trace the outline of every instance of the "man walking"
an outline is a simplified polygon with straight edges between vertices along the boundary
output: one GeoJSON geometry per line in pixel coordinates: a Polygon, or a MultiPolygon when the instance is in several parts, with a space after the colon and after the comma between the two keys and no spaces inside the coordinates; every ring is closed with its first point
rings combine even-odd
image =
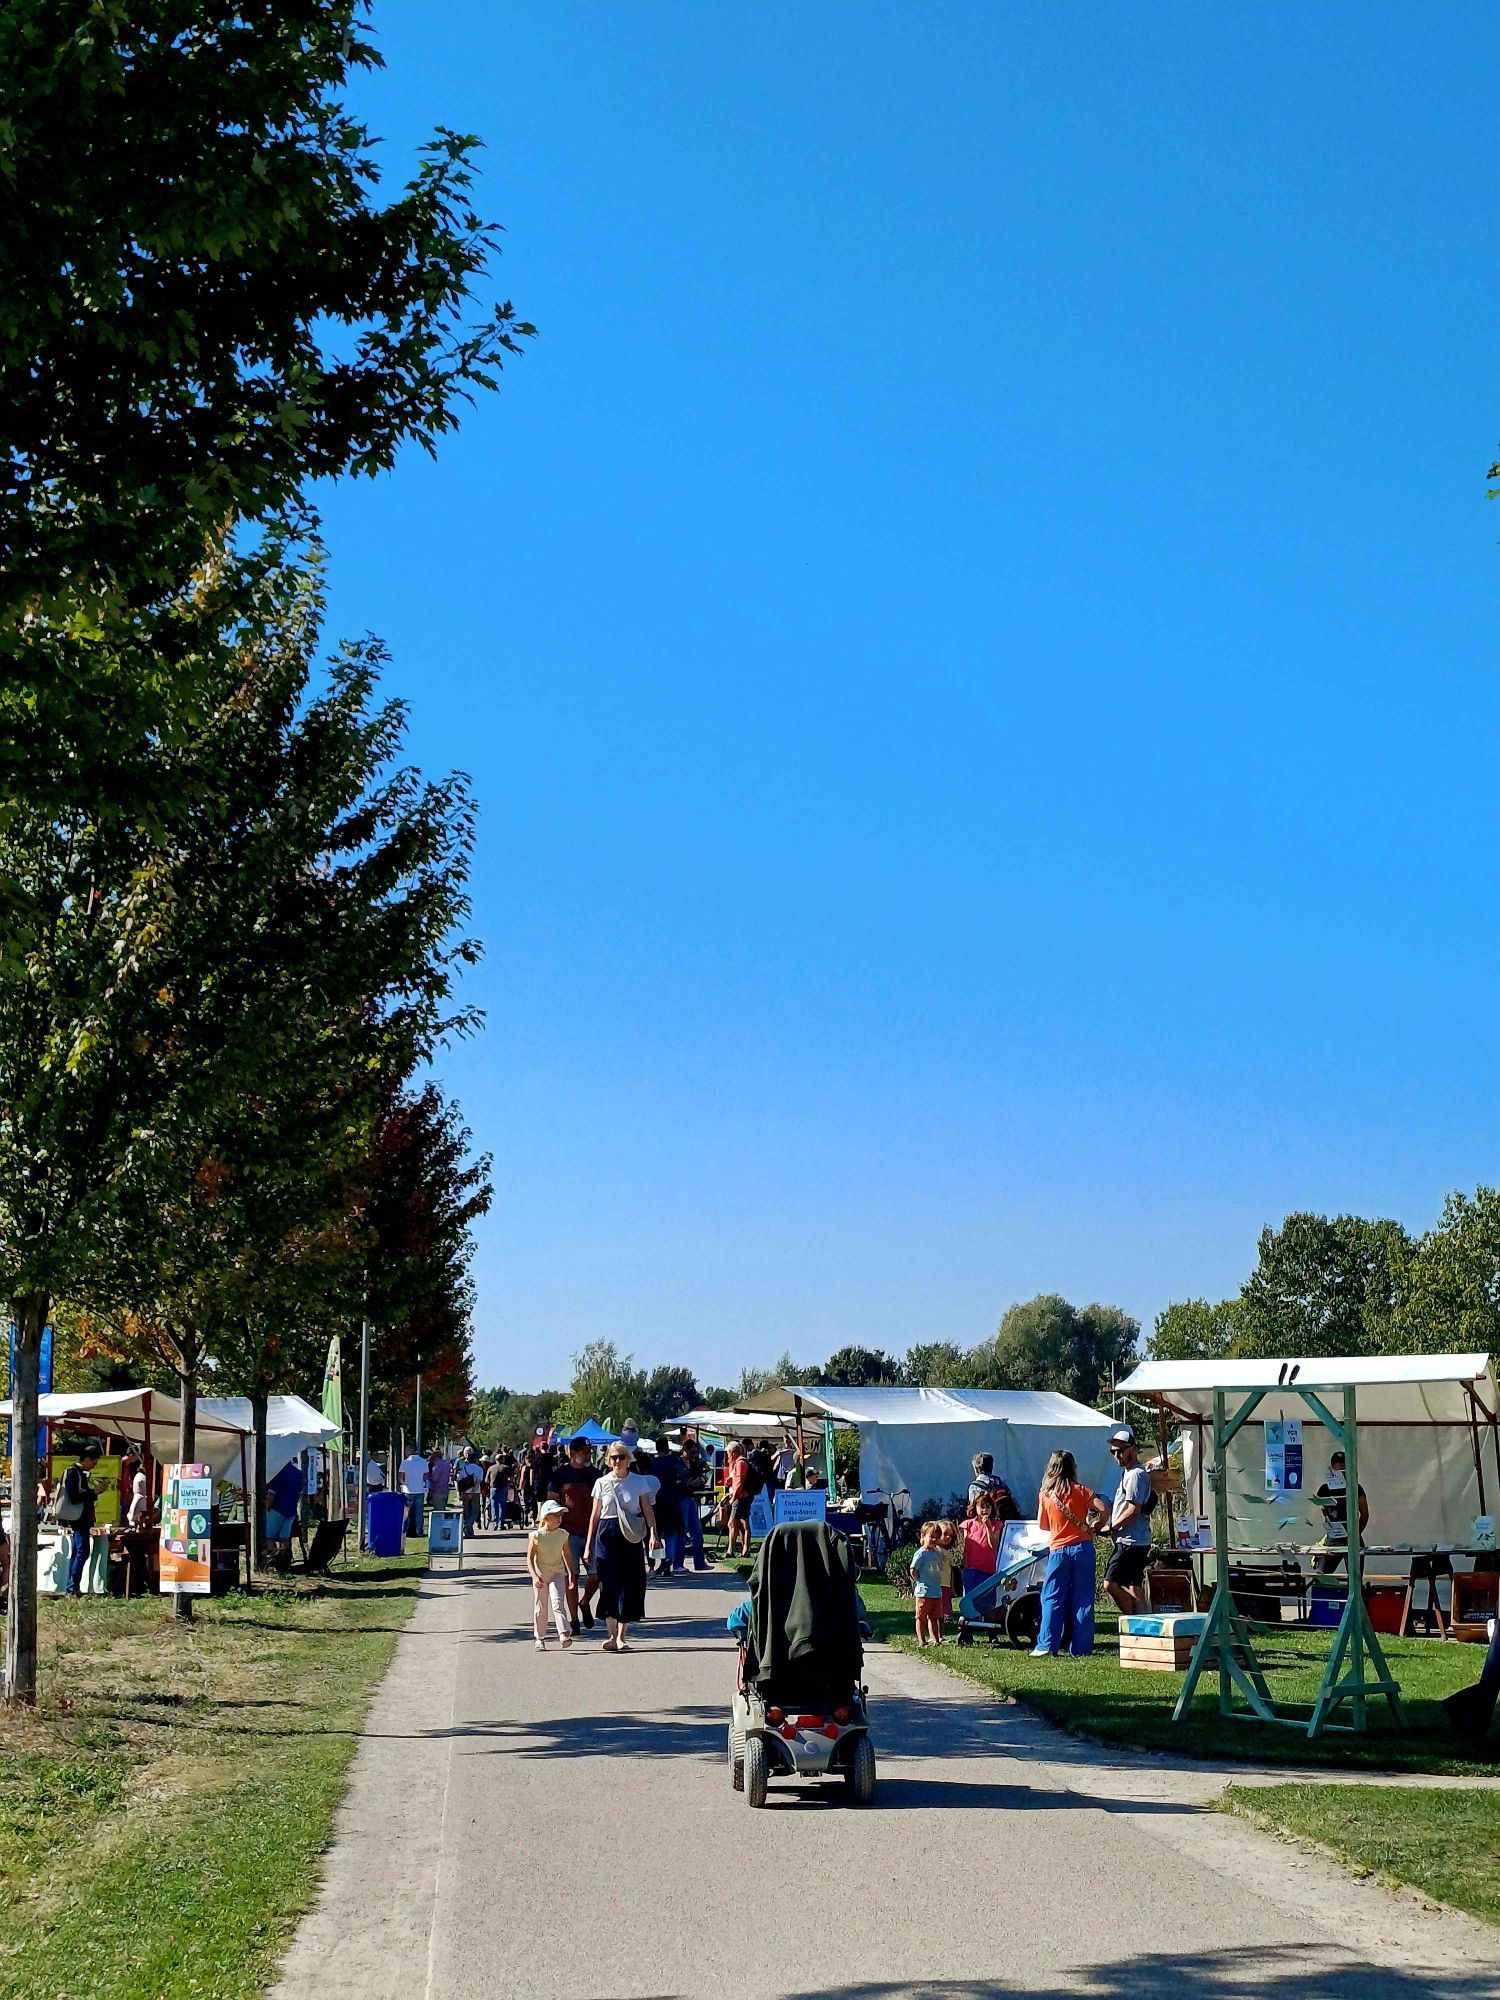
{"type": "Polygon", "coordinates": [[[82,1447],[78,1461],[66,1469],[57,1511],[59,1520],[69,1528],[71,1539],[67,1573],[66,1594],[76,1596],[81,1594],[82,1581],[91,1546],[91,1535],[95,1520],[96,1492],[91,1476],[100,1456],[97,1444],[87,1443],[82,1447]]]}
{"type": "Polygon", "coordinates": [[[563,1509],[560,1524],[567,1536],[574,1562],[565,1586],[571,1630],[576,1636],[581,1623],[593,1627],[592,1597],[598,1588],[598,1576],[587,1572],[583,1557],[592,1509],[593,1489],[603,1474],[592,1462],[591,1449],[585,1440],[574,1439],[568,1444],[566,1462],[552,1475],[548,1493],[563,1509]]]}
{"type": "Polygon", "coordinates": [[[1123,1426],[1112,1432],[1108,1446],[1121,1476],[1111,1508],[1109,1530],[1115,1546],[1105,1572],[1104,1587],[1122,1614],[1137,1615],[1144,1609],[1142,1586],[1151,1549],[1150,1513],[1154,1503],[1150,1477],[1138,1458],[1135,1434],[1131,1426],[1123,1426]]]}

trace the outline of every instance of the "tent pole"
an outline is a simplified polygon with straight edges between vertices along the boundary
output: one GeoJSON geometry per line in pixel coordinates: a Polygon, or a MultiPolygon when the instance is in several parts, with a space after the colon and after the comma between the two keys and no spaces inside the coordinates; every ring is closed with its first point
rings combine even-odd
{"type": "Polygon", "coordinates": [[[1477,1400],[1470,1386],[1465,1383],[1464,1388],[1469,1408],[1472,1450],[1478,1490],[1480,1513],[1488,1513],[1478,1422],[1477,1400]]]}
{"type": "Polygon", "coordinates": [[[253,1580],[251,1556],[251,1500],[246,1453],[246,1434],[241,1430],[239,1448],[242,1490],[244,1497],[245,1559],[246,1591],[249,1595],[253,1590],[253,1580]]]}

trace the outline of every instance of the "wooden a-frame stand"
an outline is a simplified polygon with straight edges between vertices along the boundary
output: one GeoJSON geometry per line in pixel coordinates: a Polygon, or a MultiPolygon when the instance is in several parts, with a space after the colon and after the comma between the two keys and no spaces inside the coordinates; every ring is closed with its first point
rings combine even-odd
{"type": "Polygon", "coordinates": [[[1196,1644],[1173,1719],[1180,1722],[1188,1715],[1197,1683],[1205,1670],[1218,1673],[1219,1714],[1303,1729],[1310,1740],[1329,1730],[1365,1732],[1367,1697],[1384,1695],[1398,1724],[1405,1723],[1399,1693],[1369,1619],[1363,1595],[1363,1556],[1360,1526],[1355,1389],[1342,1384],[1342,1420],[1337,1420],[1315,1390],[1290,1383],[1249,1392],[1231,1417],[1226,1417],[1224,1391],[1213,1391],[1213,1483],[1217,1577],[1205,1627],[1196,1644]],[[1344,1452],[1348,1495],[1347,1598],[1316,1701],[1312,1704],[1287,1704],[1278,1710],[1253,1647],[1253,1627],[1236,1608],[1229,1589],[1228,1445],[1267,1395],[1299,1395],[1344,1452]],[[1333,1713],[1346,1701],[1351,1708],[1348,1722],[1332,1721],[1333,1713]]]}

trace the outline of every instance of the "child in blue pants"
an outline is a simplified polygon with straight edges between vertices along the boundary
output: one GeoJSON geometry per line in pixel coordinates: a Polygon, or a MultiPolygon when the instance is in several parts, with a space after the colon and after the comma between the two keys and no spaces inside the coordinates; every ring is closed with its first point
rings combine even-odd
{"type": "Polygon", "coordinates": [[[1041,1626],[1033,1657],[1055,1657],[1066,1639],[1075,1657],[1092,1654],[1094,1634],[1095,1563],[1092,1533],[1108,1519],[1093,1492],[1078,1481],[1076,1463],[1071,1452],[1053,1452],[1044,1476],[1038,1503],[1038,1522],[1049,1533],[1049,1557],[1041,1594],[1041,1626]]]}

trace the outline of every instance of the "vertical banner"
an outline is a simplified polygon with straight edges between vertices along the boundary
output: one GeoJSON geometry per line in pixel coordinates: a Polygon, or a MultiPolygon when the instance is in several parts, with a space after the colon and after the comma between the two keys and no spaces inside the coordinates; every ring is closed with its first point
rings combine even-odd
{"type": "Polygon", "coordinates": [[[1279,1493],[1284,1487],[1284,1445],[1285,1423],[1280,1420],[1267,1420],[1264,1427],[1264,1486],[1268,1493],[1279,1493]]]}
{"type": "Polygon", "coordinates": [[[347,1514],[346,1483],[344,1473],[343,1440],[344,1421],[341,1374],[341,1345],[339,1336],[335,1335],[330,1339],[326,1362],[321,1411],[328,1422],[338,1427],[338,1437],[328,1440],[329,1476],[325,1502],[327,1519],[344,1519],[347,1514]]]}
{"type": "Polygon", "coordinates": [[[160,1591],[172,1594],[206,1595],[210,1593],[213,1480],[210,1466],[199,1464],[172,1464],[167,1467],[160,1528],[160,1591]]]}
{"type": "MultiPolygon", "coordinates": [[[[49,1323],[43,1328],[39,1352],[38,1393],[42,1396],[52,1393],[53,1385],[53,1329],[49,1323]]],[[[13,1321],[9,1328],[9,1340],[7,1396],[14,1397],[16,1357],[16,1328],[13,1321]]],[[[37,1450],[39,1463],[45,1463],[48,1449],[47,1423],[43,1419],[38,1426],[37,1450]]],[[[9,1459],[13,1450],[11,1423],[7,1420],[5,1456],[9,1459]]]]}

